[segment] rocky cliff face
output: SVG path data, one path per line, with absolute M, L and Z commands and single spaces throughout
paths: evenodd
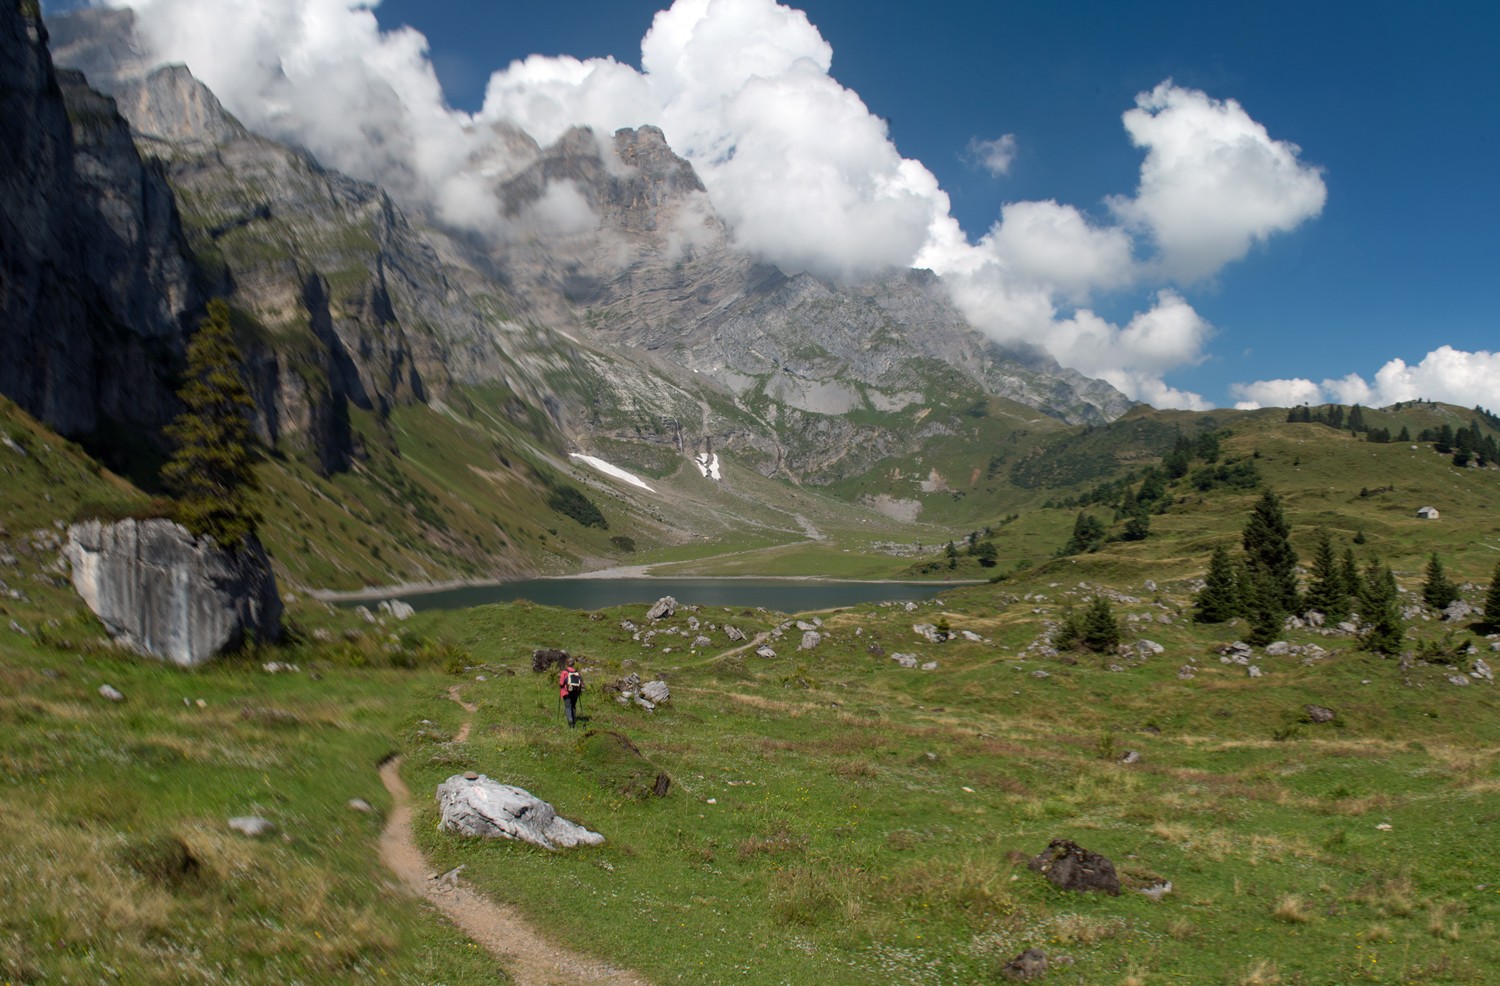
M 155 428 L 171 418 L 175 405 L 169 379 L 183 348 L 184 318 L 199 301 L 171 191 L 159 169 L 142 161 L 113 102 L 90 90 L 77 73 L 53 71 L 41 19 L 23 14 L 16 3 L 0 4 L 0 170 L 0 391 L 64 434 L 85 435 L 105 426 Z
M 133 27 L 129 12 L 89 11 L 58 23 L 58 59 L 86 71 L 130 119 L 138 145 L 160 161 L 178 197 L 194 253 L 213 283 L 258 329 L 249 350 L 267 441 L 301 443 L 314 450 L 325 472 L 346 467 L 358 442 L 348 423 L 353 407 L 384 413 L 403 403 L 444 401 L 456 385 L 497 385 L 546 416 L 555 442 L 588 445 L 598 439 L 723 450 L 767 473 L 820 482 L 857 472 L 885 454 L 912 454 L 935 435 L 955 433 L 955 409 L 994 396 L 1010 398 L 1068 422 L 1113 419 L 1130 405 L 1114 388 L 1064 370 L 1038 352 L 1002 350 L 969 327 L 932 274 L 909 270 L 850 284 L 788 274 L 738 251 L 696 174 L 653 126 L 604 136 L 576 128 L 545 149 L 522 133 L 496 128 L 510 167 L 492 180 L 509 227 L 484 244 L 410 219 L 381 189 L 322 168 L 306 154 L 245 131 L 183 67 L 151 67 L 128 40 Z
M 73 583 L 79 594 L 117 640 L 135 651 L 185 667 L 200 665 L 221 652 L 238 647 L 248 635 L 268 642 L 280 637 L 282 606 L 267 556 L 253 535 L 239 552 L 225 552 L 208 538 L 196 540 L 181 525 L 165 520 L 127 520 L 112 525 L 93 521 L 72 526 L 65 552 L 72 566 Z

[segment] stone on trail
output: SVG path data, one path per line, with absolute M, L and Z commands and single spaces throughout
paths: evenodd
M 1083 848 L 1070 840 L 1054 839 L 1046 850 L 1031 860 L 1027 866 L 1033 870 L 1044 874 L 1049 881 L 1061 889 L 1081 892 L 1098 890 L 1117 897 L 1121 892 L 1120 883 L 1113 863 L 1102 855 Z
M 451 776 L 436 788 L 436 795 L 440 812 L 440 829 L 461 835 L 520 840 L 548 849 L 602 844 L 605 838 L 557 815 L 553 806 L 520 788 L 500 783 L 481 774 L 472 780 L 460 775 Z

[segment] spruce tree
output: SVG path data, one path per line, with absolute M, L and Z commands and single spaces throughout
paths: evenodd
M 1333 549 L 1331 537 L 1326 529 L 1320 529 L 1311 572 L 1312 580 L 1309 586 L 1305 602 L 1307 609 L 1322 613 L 1328 622 L 1337 623 L 1347 619 L 1349 611 L 1349 595 Z
M 1276 640 L 1282 628 L 1284 612 L 1278 607 L 1279 591 L 1272 579 L 1262 571 L 1250 571 L 1243 593 L 1244 604 L 1249 624 L 1247 642 L 1255 646 L 1264 646 Z
M 1298 607 L 1296 572 L 1297 557 L 1289 538 L 1290 529 L 1274 491 L 1267 489 L 1252 511 L 1243 533 L 1242 542 L 1253 578 L 1266 580 L 1267 603 L 1282 614 L 1295 612 Z
M 1459 598 L 1458 589 L 1447 577 L 1437 555 L 1432 553 L 1427 567 L 1422 591 L 1424 603 L 1437 610 L 1445 610 L 1447 606 Z
M 1221 545 L 1215 548 L 1210 560 L 1204 586 L 1198 593 L 1195 599 L 1194 621 L 1204 623 L 1223 623 L 1241 614 L 1242 608 L 1240 589 L 1236 580 L 1234 567 L 1227 549 Z
M 1345 596 L 1351 598 L 1357 598 L 1360 594 L 1363 582 L 1359 572 L 1353 548 L 1346 547 L 1340 563 L 1340 574 Z
M 254 470 L 255 441 L 250 422 L 256 406 L 240 374 L 241 354 L 234 342 L 228 306 L 222 299 L 210 301 L 205 317 L 189 343 L 184 385 L 177 393 L 185 408 L 165 431 L 177 449 L 161 471 L 161 479 L 176 499 L 176 516 L 194 535 L 211 537 L 223 547 L 233 549 L 255 530 L 260 517 L 252 499 L 260 487 Z
M 1363 581 L 1360 602 L 1362 624 L 1361 643 L 1367 650 L 1390 655 L 1398 653 L 1402 646 L 1404 627 L 1398 608 L 1398 598 L 1396 582 L 1390 569 L 1373 560 L 1367 567 Z
M 1500 563 L 1497 563 L 1484 603 L 1484 622 L 1492 630 L 1500 631 Z
M 1083 615 L 1080 628 L 1081 641 L 1088 649 L 1098 652 L 1113 650 L 1119 644 L 1121 633 L 1120 628 L 1107 599 L 1096 595 Z

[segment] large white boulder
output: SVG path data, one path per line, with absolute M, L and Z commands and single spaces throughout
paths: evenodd
M 282 604 L 268 558 L 252 534 L 237 552 L 226 551 L 210 538 L 194 538 L 183 526 L 166 519 L 126 520 L 110 524 L 90 520 L 70 527 L 64 551 L 71 565 L 74 588 L 116 639 L 135 651 L 183 666 L 199 666 L 222 651 L 236 648 L 249 634 L 263 641 L 280 637 Z
M 557 815 L 552 806 L 521 788 L 501 783 L 481 774 L 451 776 L 436 788 L 436 797 L 439 805 L 441 830 L 463 835 L 515 839 L 549 849 L 602 844 L 604 837 Z

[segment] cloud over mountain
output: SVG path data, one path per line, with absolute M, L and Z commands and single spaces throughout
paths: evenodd
M 654 123 L 694 166 L 740 247 L 787 269 L 850 277 L 913 264 L 937 270 L 972 323 L 1000 340 L 1039 344 L 1066 365 L 1107 378 L 1133 397 L 1176 406 L 1203 406 L 1202 397 L 1168 387 L 1162 376 L 1201 360 L 1211 328 L 1170 285 L 1206 278 L 1262 242 L 1319 214 L 1326 192 L 1319 170 L 1299 161 L 1297 147 L 1274 139 L 1237 104 L 1163 81 L 1122 116 L 1129 138 L 1146 151 L 1136 195 L 1110 199 L 1107 224 L 1092 220 L 1078 207 L 1053 201 L 1008 203 L 991 229 L 972 243 L 951 215 L 948 197 L 928 167 L 900 155 L 883 120 L 831 75 L 833 49 L 803 13 L 768 0 L 679 0 L 656 16 L 642 43 L 641 69 L 609 59 L 531 56 L 492 74 L 480 112 L 457 112 L 446 104 L 422 35 L 410 30 L 381 32 L 367 0 L 107 0 L 136 10 L 141 29 L 161 59 L 184 62 L 249 126 L 306 146 L 328 165 L 381 184 L 448 223 L 504 238 L 506 219 L 493 193 L 493 178 L 518 162 L 513 127 L 546 144 L 577 124 L 603 132 Z M 1122 326 L 1108 323 L 1088 307 L 1098 294 L 1129 289 L 1151 302 Z M 565 188 L 523 218 L 532 225 L 553 220 L 573 228 L 587 219 Z M 1016 150 L 1010 136 L 975 145 L 989 171 L 1002 174 Z

